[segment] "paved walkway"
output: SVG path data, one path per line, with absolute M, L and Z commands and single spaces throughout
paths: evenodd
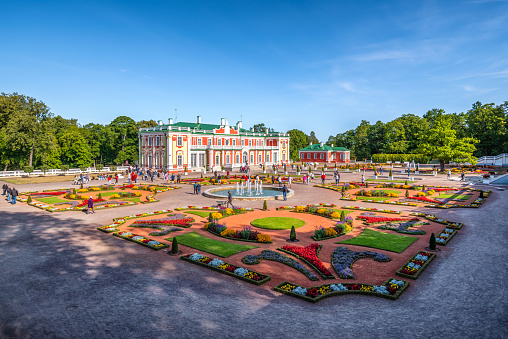
M 251 285 L 181 261 L 148 249 L 97 231 L 96 227 L 107 224 L 112 218 L 130 214 L 189 205 L 210 206 L 215 200 L 192 195 L 192 186 L 184 184 L 184 188 L 159 195 L 160 203 L 99 211 L 93 215 L 76 212 L 49 213 L 23 204 L 10 205 L 0 198 L 0 337 L 68 338 L 73 337 L 99 338 L 156 337 L 224 337 L 239 338 L 257 336 L 265 338 L 335 337 L 348 338 L 418 338 L 439 337 L 462 338 L 477 337 L 502 338 L 507 336 L 505 282 L 507 269 L 506 256 L 508 192 L 496 191 L 481 209 L 421 210 L 434 213 L 446 219 L 462 222 L 466 225 L 422 275 L 397 301 L 365 296 L 346 296 L 330 298 L 313 304 Z M 345 205 L 336 192 L 294 183 L 295 196 L 286 201 L 269 201 L 269 207 L 327 202 Z M 71 187 L 70 183 L 16 186 L 20 191 L 47 188 Z M 424 179 L 425 184 L 460 185 L 443 177 Z M 341 174 L 342 181 L 360 180 L 359 173 Z M 240 206 L 261 208 L 263 202 L 241 202 Z M 359 203 L 364 206 L 380 207 L 384 205 Z

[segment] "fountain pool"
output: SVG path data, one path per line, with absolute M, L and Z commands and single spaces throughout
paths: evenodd
M 268 187 L 263 187 L 260 189 L 238 189 L 234 186 L 227 186 L 229 187 L 212 188 L 204 191 L 203 195 L 210 198 L 221 199 L 226 199 L 228 195 L 228 191 L 231 191 L 234 200 L 282 200 L 282 188 Z M 294 191 L 290 189 L 286 197 L 290 197 L 294 195 Z

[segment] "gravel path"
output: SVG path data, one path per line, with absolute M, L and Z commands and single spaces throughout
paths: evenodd
M 107 224 L 114 217 L 187 205 L 208 206 L 215 202 L 202 196 L 192 196 L 192 186 L 185 184 L 183 189 L 158 195 L 160 203 L 99 211 L 93 215 L 76 212 L 49 213 L 19 203 L 13 207 L 0 198 L 0 337 L 73 338 L 180 337 L 184 338 L 207 337 L 235 338 L 259 336 L 265 338 L 337 337 L 346 338 L 427 338 L 438 337 L 461 338 L 477 337 L 500 338 L 508 337 L 505 286 L 507 264 L 502 250 L 506 250 L 508 210 L 508 192 L 495 191 L 481 209 L 419 210 L 434 213 L 445 219 L 464 222 L 465 226 L 440 255 L 397 301 L 365 296 L 346 296 L 330 298 L 313 304 L 239 281 L 179 260 L 97 231 L 96 227 Z M 340 206 L 346 205 L 335 192 L 295 183 L 295 196 L 287 202 L 269 201 L 270 207 L 332 201 Z M 70 183 L 15 186 L 21 191 L 66 187 L 71 187 Z M 437 176 L 423 180 L 427 184 L 459 185 Z M 361 178 L 357 173 L 341 174 L 342 181 Z M 244 202 L 240 206 L 260 208 L 262 202 Z M 364 206 L 378 207 L 387 205 L 360 203 Z

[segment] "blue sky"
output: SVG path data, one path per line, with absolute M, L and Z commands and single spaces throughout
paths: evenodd
M 261 122 L 281 132 L 296 128 L 308 133 L 313 130 L 320 140 L 355 127 L 364 119 L 373 123 L 378 120 L 386 122 L 406 113 L 422 115 L 431 108 L 441 108 L 448 112 L 466 112 L 475 101 L 499 104 L 508 99 L 508 0 L 436 1 L 184 1 L 11 1 L 2 3 L 0 63 L 0 91 L 22 93 L 44 101 L 55 114 L 78 119 L 80 123 L 108 123 L 119 115 L 127 115 L 136 120 L 146 119 L 165 120 L 174 116 L 177 108 L 179 121 L 194 121 L 199 114 L 206 123 L 218 123 L 223 116 L 234 124 L 241 117 L 246 128 Z

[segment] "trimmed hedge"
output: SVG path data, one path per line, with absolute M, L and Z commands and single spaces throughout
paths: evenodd
M 432 158 L 423 154 L 372 154 L 372 161 L 376 163 L 387 163 L 388 161 L 397 162 L 395 161 L 404 162 L 410 162 L 415 161 L 415 163 L 428 164 L 431 159 Z

